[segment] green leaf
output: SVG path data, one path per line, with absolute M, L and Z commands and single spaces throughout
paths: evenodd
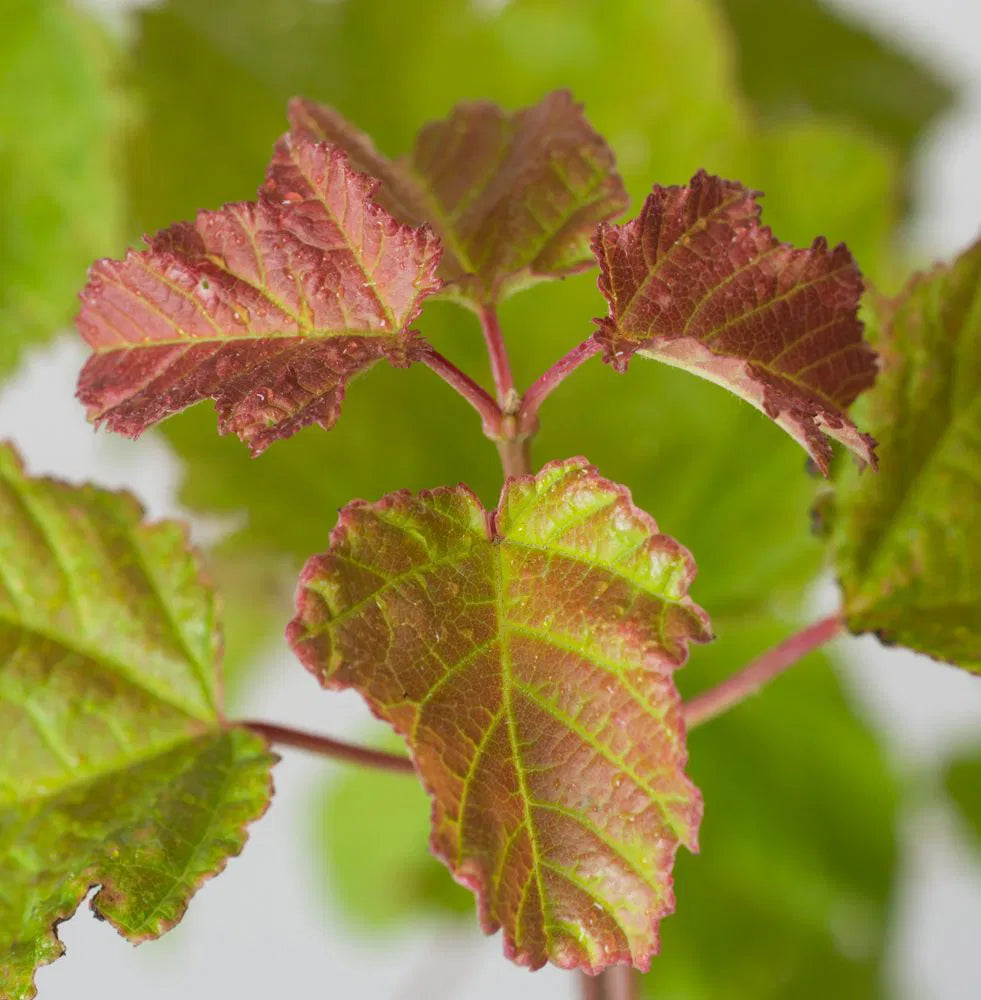
M 857 311 L 863 283 L 854 261 L 844 244 L 831 251 L 820 237 L 806 250 L 778 242 L 761 222 L 757 195 L 739 184 L 698 172 L 685 187 L 654 187 L 637 218 L 623 225 L 600 224 L 592 244 L 601 268 L 600 287 L 609 304 L 609 315 L 597 321 L 596 339 L 604 348 L 604 359 L 622 373 L 635 352 L 687 370 L 727 387 L 772 418 L 806 449 L 825 473 L 832 454 L 828 437 L 842 442 L 864 461 L 873 462 L 872 439 L 859 433 L 844 412 L 857 395 L 875 381 L 875 355 L 864 341 Z
M 897 856 L 894 832 L 899 793 L 880 746 L 849 705 L 825 656 L 812 654 L 757 695 L 689 734 L 690 770 L 707 802 L 698 858 L 680 855 L 675 873 L 678 912 L 663 925 L 662 951 L 644 982 L 644 995 L 659 1000 L 769 1000 L 834 997 L 844 1000 L 872 1000 L 890 995 L 883 975 Z M 710 687 L 796 629 L 793 621 L 759 616 L 729 625 L 716 621 L 717 642 L 693 649 L 689 666 L 680 677 L 686 695 Z
M 6 957 L 0 973 L 0 997 L 33 997 L 33 971 L 63 953 L 53 927 L 72 915 L 90 888 L 101 885 L 92 907 L 132 941 L 158 936 L 178 921 L 196 889 L 242 849 L 245 825 L 261 815 L 269 802 L 271 758 L 262 740 L 244 730 L 226 729 L 221 717 L 218 665 L 220 643 L 211 593 L 186 542 L 184 528 L 173 522 L 141 524 L 142 509 L 130 496 L 26 477 L 11 448 L 0 448 L 0 764 L 0 950 Z
M 945 776 L 945 788 L 973 832 L 981 847 L 981 754 L 976 753 L 972 756 L 963 756 L 954 761 L 949 767 Z
M 208 397 L 215 398 L 222 433 L 235 432 L 256 454 L 314 421 L 327 430 L 336 422 L 347 383 L 382 358 L 405 367 L 421 350 L 409 326 L 417 317 L 422 300 L 440 286 L 435 274 L 441 252 L 431 230 L 399 225 L 370 199 L 376 183 L 350 169 L 344 152 L 301 136 L 286 136 L 278 143 L 257 203 L 232 203 L 215 212 L 200 212 L 194 223 L 179 223 L 147 239 L 149 250 L 130 254 L 122 261 L 101 260 L 92 266 L 76 325 L 94 352 L 81 373 L 78 394 L 92 420 L 133 437 L 175 412 Z
M 377 770 L 358 769 L 341 773 L 324 794 L 318 808 L 318 859 L 323 866 L 331 901 L 344 908 L 347 915 L 365 927 L 391 930 L 401 921 L 424 915 L 471 918 L 474 910 L 473 896 L 451 878 L 449 872 L 428 851 L 431 805 L 421 785 L 401 775 Z
M 279 95 L 269 89 L 248 66 L 230 57 L 189 28 L 166 3 L 133 11 L 132 76 L 125 82 L 140 112 L 128 134 L 125 183 L 130 197 L 131 230 L 137 234 L 153 232 L 179 219 L 191 218 L 202 208 L 253 198 L 266 168 L 273 143 L 284 129 L 284 110 L 289 94 Z M 230 10 L 225 20 L 226 29 L 236 28 L 242 20 Z
M 981 535 L 976 514 L 981 507 L 981 242 L 966 250 L 953 264 L 915 277 L 897 301 L 877 304 L 873 340 L 882 357 L 882 371 L 874 390 L 866 398 L 859 413 L 880 442 L 881 470 L 877 476 L 861 475 L 852 468 L 842 468 L 837 478 L 834 503 L 835 558 L 849 627 L 854 632 L 874 631 L 881 638 L 976 671 L 981 670 Z
M 803 109 L 843 119 L 902 148 L 908 154 L 927 126 L 953 103 L 953 89 L 918 60 L 894 48 L 861 27 L 837 15 L 829 3 L 812 0 L 718 0 L 731 24 L 737 41 L 739 78 L 742 89 L 769 120 L 799 117 Z M 828 53 L 833 53 L 833 72 L 829 68 Z
M 0 48 L 0 209 L 0 272 L 4 291 L 0 298 L 0 378 L 15 366 L 24 347 L 48 337 L 69 321 L 77 306 L 76 295 L 91 259 L 119 244 L 123 198 L 113 172 L 123 108 L 114 79 L 119 70 L 120 54 L 91 18 L 68 0 L 16 0 L 5 5 Z
M 445 246 L 440 268 L 445 294 L 487 308 L 514 291 L 541 280 L 564 277 L 593 266 L 588 240 L 594 225 L 620 214 L 628 201 L 609 146 L 591 127 L 568 91 L 555 91 L 534 105 L 510 114 L 489 101 L 457 104 L 446 119 L 423 126 L 409 155 L 393 162 L 377 152 L 370 138 L 333 109 L 299 98 L 289 106 L 293 134 L 331 143 L 347 151 L 353 167 L 382 180 L 374 199 L 402 223 L 415 226 L 429 222 Z
M 590 118 L 615 149 L 625 147 L 635 192 L 648 187 L 652 176 L 678 180 L 728 144 L 743 115 L 730 64 L 726 26 L 713 4 L 704 0 L 629 0 L 613 5 L 584 0 L 515 0 L 499 9 L 451 0 L 433 0 L 420 10 L 395 0 L 378 0 L 370 5 L 325 5 L 317 0 L 282 0 L 273 11 L 263 0 L 215 0 L 205 6 L 192 0 L 170 0 L 168 15 L 207 41 L 220 62 L 246 68 L 282 101 L 298 93 L 328 102 L 372 137 L 381 149 L 396 151 L 409 148 L 420 123 L 443 116 L 449 103 L 460 98 L 491 99 L 509 108 L 531 104 L 556 87 L 567 87 L 589 108 Z M 172 61 L 154 67 L 157 73 L 179 75 L 182 69 Z M 219 112 L 243 116 L 248 110 L 222 107 Z
M 627 491 L 600 478 L 581 458 L 548 465 L 538 476 L 507 480 L 498 509 L 489 514 L 466 487 L 392 495 L 375 504 L 356 501 L 344 508 L 329 551 L 310 560 L 301 576 L 297 614 L 287 634 L 302 662 L 329 688 L 358 688 L 375 712 L 406 738 L 423 781 L 434 800 L 432 849 L 478 897 L 482 922 L 488 933 L 503 925 L 506 955 L 535 968 L 547 961 L 594 971 L 625 960 L 645 969 L 657 947 L 657 922 L 674 908 L 669 874 L 679 843 L 695 850 L 701 799 L 684 776 L 684 734 L 672 672 L 686 660 L 688 643 L 709 638 L 706 616 L 686 595 L 695 566 L 685 549 L 659 532 L 652 518 L 632 506 Z
M 900 258 L 901 241 L 895 238 L 900 215 L 899 156 L 881 141 L 868 134 L 838 122 L 799 118 L 761 130 L 751 143 L 751 154 L 737 174 L 750 186 L 763 191 L 767 222 L 784 240 L 799 245 L 808 243 L 816 232 L 825 235 L 830 245 L 845 242 L 864 274 L 879 289 L 898 287 L 907 277 L 908 267 Z M 802 190 L 808 191 L 808 197 L 799 197 Z
M 287 559 L 269 554 L 244 554 L 240 546 L 220 542 L 208 550 L 205 564 L 207 576 L 213 580 L 219 597 L 224 637 L 222 652 L 222 687 L 227 707 L 233 715 L 237 713 L 251 682 L 269 659 L 270 650 L 281 651 L 283 644 L 283 624 L 291 616 L 296 577 L 296 569 Z

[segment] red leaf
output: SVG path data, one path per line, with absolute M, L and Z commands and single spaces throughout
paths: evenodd
M 844 244 L 830 251 L 821 237 L 805 250 L 777 241 L 761 222 L 757 194 L 739 184 L 698 172 L 687 187 L 654 187 L 637 218 L 621 226 L 603 224 L 598 229 L 592 245 L 601 267 L 600 288 L 610 304 L 610 315 L 598 321 L 597 339 L 605 348 L 605 360 L 622 372 L 635 352 L 690 370 L 733 391 L 764 412 L 804 446 L 826 474 L 832 450 L 825 435 L 843 443 L 861 459 L 874 465 L 874 439 L 856 429 L 844 412 L 860 392 L 873 384 L 876 373 L 876 354 L 864 340 L 857 312 L 863 285 L 856 264 Z
M 93 265 L 76 324 L 95 352 L 81 373 L 78 394 L 93 421 L 135 437 L 152 424 L 202 399 L 215 398 L 221 433 L 234 432 L 257 453 L 314 421 L 329 429 L 336 421 L 347 382 L 383 357 L 396 365 L 410 364 L 418 350 L 410 325 L 418 314 L 422 300 L 441 286 L 436 274 L 440 253 L 438 238 L 427 226 L 416 230 L 400 224 L 370 200 L 378 183 L 350 170 L 344 152 L 303 138 L 284 137 L 278 144 L 257 202 L 230 204 L 147 238 L 148 251 L 128 253 L 123 261 L 102 260 Z
M 418 493 L 398 492 L 377 503 L 353 502 L 342 510 L 327 553 L 311 558 L 303 572 L 288 637 L 301 660 L 327 687 L 359 689 L 375 712 L 405 737 L 433 804 L 433 850 L 478 897 L 482 924 L 489 933 L 503 926 L 507 956 L 535 968 L 547 961 L 593 971 L 625 961 L 646 969 L 658 945 L 658 921 L 673 910 L 671 870 L 679 843 L 696 850 L 702 800 L 683 772 L 687 757 L 680 700 L 671 675 L 686 660 L 688 642 L 709 639 L 707 617 L 686 595 L 695 569 L 689 553 L 632 504 L 627 490 L 603 479 L 581 458 L 547 465 L 537 476 L 508 480 L 496 511 L 488 513 L 465 486 Z
M 536 104 L 510 114 L 489 101 L 459 103 L 445 120 L 427 124 L 420 132 L 411 155 L 393 161 L 378 153 L 370 138 L 329 107 L 299 98 L 290 103 L 290 118 L 295 133 L 330 142 L 346 150 L 356 167 L 382 180 L 376 199 L 400 221 L 414 225 L 428 221 L 442 238 L 445 249 L 440 272 L 450 295 L 488 306 L 529 283 L 571 274 L 593 265 L 587 239 L 597 223 L 621 214 L 628 201 L 609 146 L 588 122 L 568 91 L 555 91 Z

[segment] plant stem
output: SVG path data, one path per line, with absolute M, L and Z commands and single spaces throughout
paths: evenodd
M 578 345 L 557 361 L 534 382 L 523 397 L 519 417 L 519 426 L 522 430 L 533 429 L 537 421 L 537 414 L 542 402 L 568 375 L 590 358 L 601 351 L 601 347 L 596 341 L 589 339 Z
M 531 473 L 530 444 L 530 437 L 521 439 L 513 438 L 500 439 L 495 441 L 500 457 L 505 477 L 525 475 Z
M 270 723 L 249 720 L 235 724 L 249 729 L 273 744 L 293 747 L 352 763 L 406 773 L 414 773 L 414 765 L 410 759 L 401 755 L 350 744 L 327 737 Z
M 625 965 L 612 966 L 597 976 L 590 976 L 584 973 L 580 973 L 581 994 L 582 1000 L 636 1000 L 639 995 L 639 977 L 632 967 Z
M 686 726 L 691 729 L 723 713 L 759 690 L 762 686 L 793 665 L 810 652 L 820 647 L 841 633 L 844 624 L 839 612 L 798 632 L 755 659 L 742 669 L 719 684 L 686 702 L 683 709 Z
M 502 414 L 499 406 L 483 388 L 446 358 L 433 348 L 428 346 L 421 359 L 424 363 L 471 404 L 481 417 L 484 434 L 492 438 L 499 437 Z
M 499 406 L 505 410 L 516 395 L 514 383 L 508 356 L 496 310 L 493 306 L 480 306 L 478 314 L 487 348 Z

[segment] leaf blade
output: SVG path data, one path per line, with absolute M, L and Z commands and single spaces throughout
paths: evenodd
M 820 237 L 805 251 L 778 242 L 760 222 L 757 195 L 738 184 L 699 171 L 686 187 L 654 187 L 637 219 L 622 225 L 601 224 L 591 244 L 601 266 L 600 287 L 610 306 L 609 316 L 597 320 L 596 340 L 604 346 L 604 359 L 622 372 L 636 352 L 691 371 L 733 391 L 766 414 L 797 440 L 827 474 L 832 453 L 825 436 L 839 440 L 865 462 L 875 464 L 872 438 L 859 433 L 843 411 L 875 380 L 874 354 L 863 340 L 857 310 L 863 282 L 851 255 L 842 244 L 831 251 Z
M 71 915 L 92 886 L 101 885 L 93 908 L 133 941 L 158 936 L 178 921 L 196 889 L 244 846 L 245 826 L 264 812 L 271 794 L 270 757 L 261 738 L 222 724 L 218 664 L 220 645 L 212 595 L 182 527 L 172 522 L 144 525 L 140 507 L 131 496 L 27 477 L 12 449 L 0 446 L 0 800 L 0 948 L 7 957 L 0 972 L 0 996 L 33 997 L 35 968 L 63 954 L 54 926 Z
M 427 222 L 434 226 L 446 248 L 441 269 L 446 294 L 489 307 L 516 290 L 535 281 L 572 275 L 592 265 L 586 240 L 594 224 L 619 214 L 626 206 L 626 193 L 614 167 L 613 152 L 589 124 L 567 90 L 552 92 L 538 103 L 509 115 L 491 101 L 461 103 L 452 109 L 448 118 L 423 127 L 409 156 L 393 161 L 379 153 L 369 138 L 334 110 L 304 99 L 294 99 L 290 108 L 293 133 L 331 141 L 347 151 L 359 168 L 380 179 L 378 201 L 400 221 L 413 225 Z
M 981 244 L 975 244 L 950 265 L 914 277 L 895 302 L 878 304 L 875 338 L 883 359 L 883 371 L 876 389 L 863 402 L 867 420 L 882 442 L 884 476 L 871 480 L 843 468 L 837 477 L 833 504 L 835 557 L 849 629 L 856 632 L 874 631 L 882 638 L 976 671 L 981 670 L 981 607 L 979 543 L 971 515 L 981 504 L 978 469 L 981 464 L 981 294 Z
M 917 139 L 954 101 L 951 83 L 901 48 L 895 48 L 848 17 L 842 17 L 816 0 L 804 0 L 789 10 L 773 0 L 724 0 L 721 5 L 736 35 L 741 86 L 766 119 L 780 120 L 804 107 L 834 118 L 855 121 L 865 133 L 876 134 L 907 154 Z M 835 51 L 837 72 L 831 77 L 823 70 L 820 52 Z M 779 17 L 780 32 L 768 30 Z
M 235 432 L 256 454 L 314 421 L 329 429 L 336 422 L 347 382 L 382 358 L 404 367 L 418 352 L 410 327 L 425 297 L 437 289 L 438 242 L 430 230 L 401 226 L 370 200 L 375 183 L 349 169 L 344 153 L 306 139 L 285 138 L 278 144 L 257 202 L 232 203 L 217 211 L 199 213 L 195 223 L 180 223 L 149 238 L 149 250 L 129 253 L 123 261 L 102 260 L 93 265 L 76 324 L 95 353 L 81 372 L 78 394 L 93 421 L 135 437 L 152 424 L 204 398 L 215 398 L 221 432 Z
M 466 487 L 392 495 L 376 504 L 356 502 L 344 509 L 327 554 L 313 557 L 304 569 L 288 638 L 303 663 L 328 687 L 355 687 L 406 738 L 424 783 L 433 798 L 433 850 L 477 896 L 484 930 L 504 928 L 506 954 L 521 964 L 598 968 L 627 960 L 645 968 L 657 947 L 657 921 L 674 907 L 669 872 L 679 843 L 696 850 L 701 798 L 685 776 L 683 724 L 671 674 L 687 656 L 687 642 L 708 639 L 707 618 L 686 594 L 695 567 L 685 549 L 659 532 L 653 520 L 633 507 L 625 490 L 599 478 L 582 459 L 547 465 L 538 476 L 508 480 L 497 511 L 489 515 Z M 561 779 L 570 767 L 580 780 Z M 562 581 L 562 598 L 551 592 Z

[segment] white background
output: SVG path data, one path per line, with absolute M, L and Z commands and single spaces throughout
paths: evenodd
M 346 928 L 308 868 L 314 825 L 311 794 L 335 766 L 289 751 L 276 772 L 277 795 L 271 810 L 252 830 L 245 852 L 195 897 L 183 923 L 163 940 L 134 949 L 84 909 L 60 930 L 70 954 L 37 975 L 41 1000 L 155 1000 L 233 995 L 240 1000 L 314 996 L 403 1000 L 488 1000 L 506 995 L 513 1000 L 552 1000 L 576 995 L 571 975 L 548 968 L 532 976 L 502 960 L 500 935 L 485 940 L 476 930 L 450 933 L 436 923 L 385 940 L 365 941 Z M 919 156 L 917 216 L 911 236 L 930 256 L 949 256 L 978 236 L 981 205 L 981 4 L 977 0 L 833 0 L 834 5 L 932 63 L 962 91 L 958 108 L 937 127 Z M 981 988 L 981 864 L 947 809 L 932 807 L 905 816 L 903 871 L 892 937 L 890 966 L 900 1000 L 978 1000 Z M 155 515 L 183 515 L 174 499 L 179 467 L 164 445 L 148 434 L 139 450 L 105 435 L 93 435 L 73 397 L 76 374 L 85 354 L 72 336 L 30 356 L 25 373 L 0 391 L 0 437 L 16 441 L 33 471 L 133 488 Z M 897 766 L 915 772 L 936 768 L 959 745 L 981 740 L 981 682 L 906 653 L 886 653 L 871 640 L 841 642 L 842 669 L 858 703 L 883 733 Z M 249 698 L 246 713 L 357 739 L 367 716 L 356 696 L 318 696 L 309 677 L 289 659 L 277 656 L 267 671 L 268 683 Z M 833 605 L 834 593 L 820 587 L 814 606 Z M 133 5 L 127 0 L 91 0 L 106 8 Z

